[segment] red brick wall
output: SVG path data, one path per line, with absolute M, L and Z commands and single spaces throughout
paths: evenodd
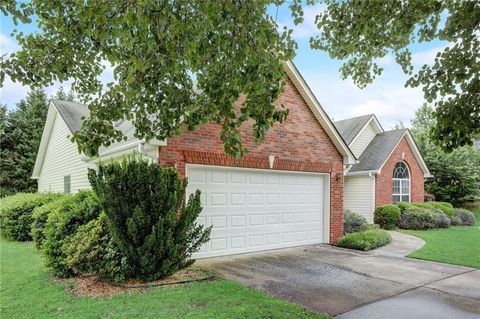
M 266 135 L 265 141 L 256 146 L 251 129 L 251 123 L 245 123 L 241 128 L 244 145 L 249 148 L 250 153 L 237 160 L 229 156 L 225 155 L 223 143 L 220 139 L 220 127 L 215 124 L 208 124 L 197 127 L 194 132 L 186 132 L 182 135 L 168 139 L 167 146 L 159 147 L 160 164 L 171 166 L 176 165 L 179 172 L 183 175 L 185 174 L 185 164 L 190 163 L 257 168 L 268 168 L 268 155 L 275 155 L 274 169 L 283 170 L 320 172 L 331 173 L 331 191 L 330 242 L 334 243 L 343 233 L 343 158 L 319 123 L 302 97 L 291 81 L 288 80 L 284 92 L 275 103 L 284 105 L 290 109 L 288 118 L 284 123 L 275 125 Z
M 402 161 L 407 163 L 410 172 L 411 194 L 411 202 L 424 202 L 424 179 L 423 172 L 415 157 L 413 152 L 405 138 L 403 138 L 381 170 L 381 174 L 377 174 L 376 179 L 376 206 L 392 203 L 392 184 L 393 172 L 395 164 L 402 159 L 402 153 L 406 154 Z

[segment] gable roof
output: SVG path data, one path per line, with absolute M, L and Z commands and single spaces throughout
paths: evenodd
M 80 130 L 82 126 L 82 118 L 86 118 L 89 117 L 89 111 L 87 106 L 83 104 L 75 102 L 65 101 L 53 99 L 51 102 L 55 107 L 55 108 L 61 116 L 67 126 L 72 134 Z
M 367 147 L 359 158 L 359 162 L 351 167 L 348 174 L 363 173 L 379 173 L 390 156 L 404 137 L 405 137 L 413 153 L 423 172 L 425 177 L 431 177 L 430 173 L 416 145 L 412 135 L 408 129 L 399 129 L 395 130 L 387 131 L 377 134 Z
M 344 164 L 348 164 L 348 165 L 356 163 L 356 158 L 348 146 L 348 143 L 346 142 L 320 104 L 295 65 L 290 61 L 286 61 L 284 64 L 284 69 L 287 74 L 307 104 L 318 121 L 334 144 L 339 152 L 344 158 Z
M 364 128 L 374 115 L 375 114 L 370 114 L 347 119 L 334 122 L 335 125 L 341 135 L 347 144 L 350 145 L 363 128 Z

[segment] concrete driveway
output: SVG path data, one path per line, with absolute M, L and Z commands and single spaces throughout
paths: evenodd
M 480 271 L 469 268 L 438 263 L 417 260 L 396 256 L 358 252 L 325 245 L 308 246 L 257 253 L 201 260 L 197 261 L 199 265 L 215 272 L 225 278 L 236 280 L 250 287 L 284 299 L 292 301 L 314 310 L 343 318 L 480 318 Z

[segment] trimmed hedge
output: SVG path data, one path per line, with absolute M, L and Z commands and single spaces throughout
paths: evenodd
M 340 239 L 337 243 L 338 246 L 346 248 L 354 249 L 358 250 L 367 251 L 383 246 L 391 242 L 392 240 L 391 236 L 385 231 L 381 229 L 372 229 L 370 230 L 365 230 L 365 231 L 348 234 Z
M 361 231 L 364 225 L 368 224 L 367 223 L 366 219 L 362 216 L 348 209 L 347 208 L 344 212 L 343 216 L 344 228 L 344 234 L 346 234 Z
M 49 215 L 54 211 L 62 207 L 64 201 L 68 200 L 71 195 L 65 195 L 65 196 L 56 200 L 41 206 L 37 207 L 33 210 L 32 215 L 33 221 L 31 225 L 31 236 L 34 242 L 37 249 L 41 249 L 45 236 L 44 231 L 47 220 Z
M 399 221 L 401 213 L 400 208 L 395 205 L 391 204 L 389 205 L 385 205 L 376 207 L 374 215 L 374 222 L 380 225 L 381 228 L 388 229 L 394 229 Z
M 63 195 L 59 194 L 55 194 L 51 193 L 47 194 L 41 193 L 18 193 L 18 194 L 0 199 L 0 228 L 2 235 L 2 237 L 8 240 L 23 241 L 33 240 L 30 234 L 33 220 L 32 214 L 34 209 L 48 203 L 58 199 Z
M 44 232 L 45 238 L 42 245 L 42 253 L 44 257 L 45 265 L 52 270 L 54 274 L 60 277 L 67 277 L 75 274 L 75 272 L 68 264 L 66 260 L 67 257 L 63 245 L 68 242 L 69 238 L 75 234 L 79 227 L 86 224 L 92 220 L 98 218 L 100 211 L 100 207 L 96 195 L 91 191 L 80 191 L 80 192 L 62 201 L 61 205 L 50 214 L 45 225 Z

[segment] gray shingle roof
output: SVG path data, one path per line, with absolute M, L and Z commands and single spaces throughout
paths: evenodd
M 74 102 L 58 100 L 53 99 L 52 102 L 64 120 L 67 126 L 72 133 L 74 133 L 80 130 L 82 126 L 82 117 L 89 117 L 89 111 L 87 106 L 83 104 Z
M 407 129 L 401 129 L 395 130 L 387 131 L 377 134 L 367 147 L 358 160 L 359 160 L 359 163 L 352 166 L 349 173 L 364 171 L 375 171 L 380 169 L 389 156 L 405 133 L 406 133 Z
M 72 133 L 75 133 L 81 129 L 82 125 L 82 118 L 89 118 L 89 112 L 88 107 L 84 104 L 54 99 L 52 102 L 64 120 L 67 126 Z M 121 121 L 116 128 L 124 133 L 128 140 L 114 143 L 115 147 L 117 147 L 134 141 L 139 139 L 134 136 L 136 130 L 132 122 L 128 121 Z M 108 147 L 101 146 L 98 151 L 102 152 L 108 149 Z
M 352 142 L 355 137 L 365 125 L 371 118 L 374 114 L 370 114 L 334 122 L 334 124 L 344 140 L 348 145 Z

